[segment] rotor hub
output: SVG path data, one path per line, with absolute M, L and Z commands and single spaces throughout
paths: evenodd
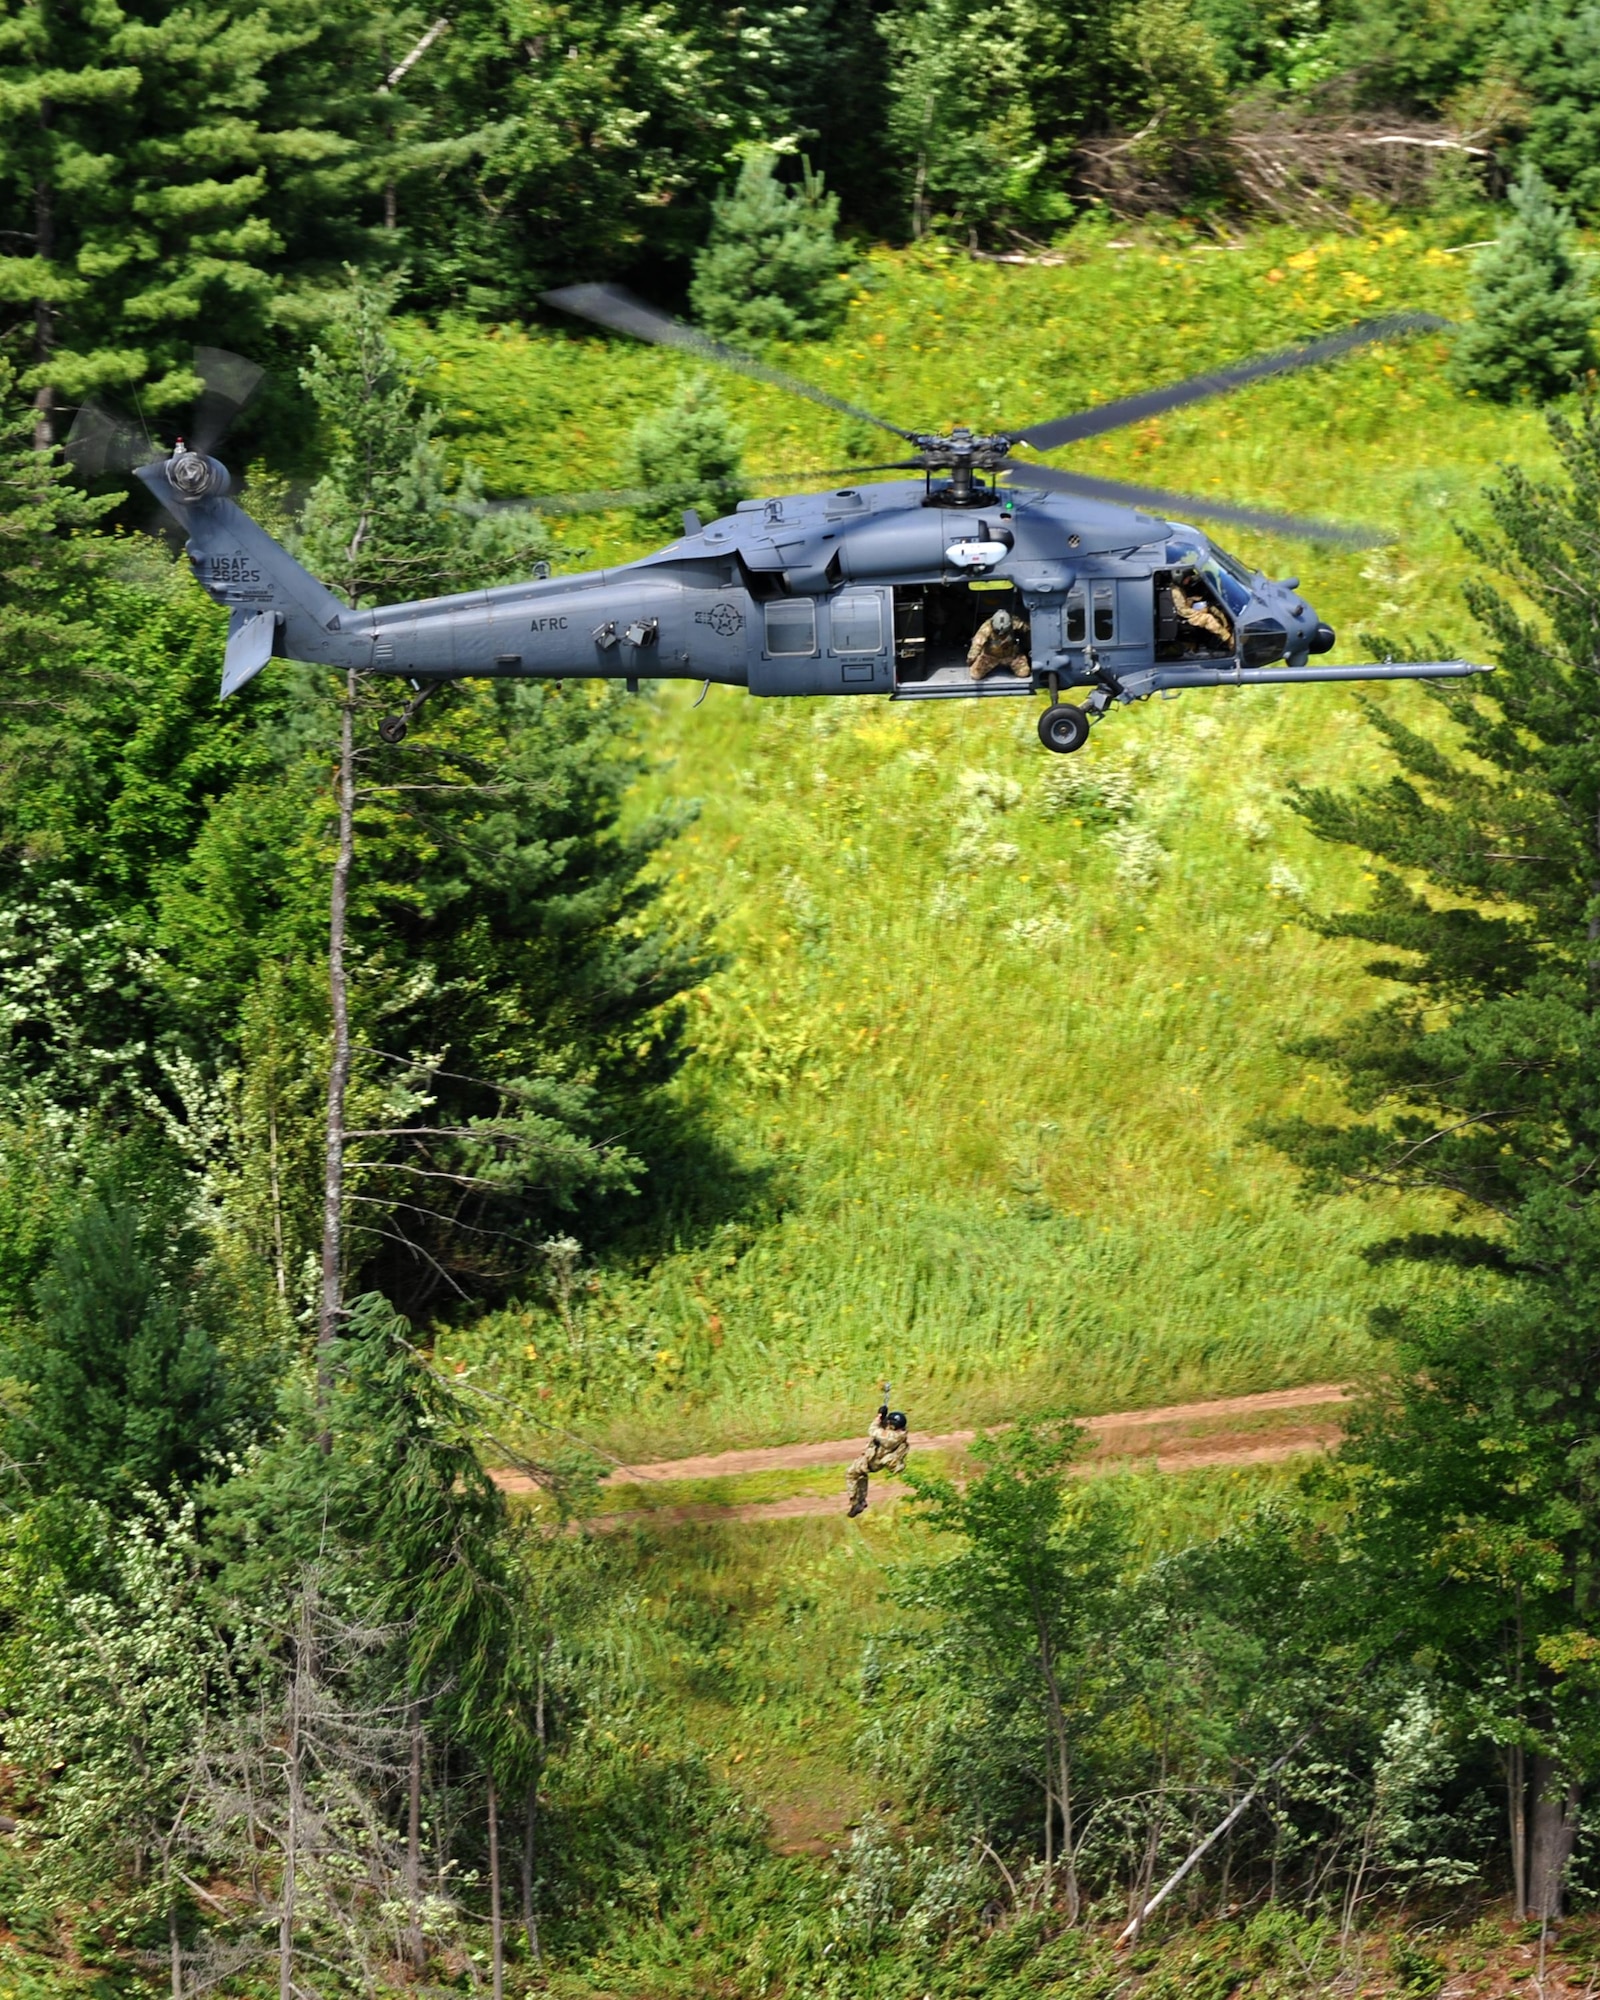
M 925 473 L 949 472 L 949 483 L 929 494 L 930 503 L 946 506 L 974 506 L 992 503 L 996 497 L 993 485 L 978 484 L 974 475 L 987 472 L 991 477 L 1006 465 L 1012 440 L 1004 434 L 990 435 L 976 433 L 964 426 L 955 426 L 949 434 L 918 434 L 914 440 Z
M 1013 439 L 1005 434 L 978 434 L 963 426 L 955 426 L 949 434 L 919 434 L 915 440 L 916 446 L 929 470 L 956 470 L 965 467 L 973 471 L 996 472 L 1007 463 Z
M 216 460 L 199 452 L 184 448 L 180 440 L 166 466 L 166 474 L 169 485 L 180 498 L 192 502 L 223 495 L 229 490 L 230 480 L 225 468 Z

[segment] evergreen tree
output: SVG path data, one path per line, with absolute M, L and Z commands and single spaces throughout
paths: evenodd
M 201 1236 L 185 1213 L 186 1193 L 160 1161 L 132 1152 L 112 1158 L 66 1218 L 36 1293 L 36 1325 L 19 1330 L 9 1367 L 29 1391 L 6 1436 L 6 1448 L 40 1492 L 65 1486 L 84 1496 L 124 1505 L 135 1488 L 193 1480 L 231 1440 L 232 1420 L 240 1414 L 238 1387 L 230 1382 L 218 1337 L 226 1313 Z
M 705 376 L 695 376 L 655 414 L 642 420 L 631 433 L 626 450 L 624 477 L 645 496 L 638 505 L 642 524 L 653 532 L 677 533 L 683 510 L 692 508 L 706 521 L 734 511 L 743 492 L 740 469 L 743 434 L 730 420 L 725 404 Z
M 69 471 L 58 455 L 35 448 L 35 414 L 22 406 L 14 368 L 0 357 L 0 711 L 14 783 L 34 787 L 62 780 L 57 758 L 64 720 L 82 730 L 110 676 L 106 664 L 92 665 L 94 581 L 113 545 L 88 533 L 114 502 L 86 497 L 71 481 Z
M 1482 256 L 1475 271 L 1471 319 L 1458 338 L 1450 372 L 1458 384 L 1502 403 L 1524 398 L 1542 402 L 1567 391 L 1595 359 L 1590 330 L 1594 312 L 1589 259 L 1579 252 L 1569 213 L 1557 207 L 1535 166 L 1526 163 L 1509 195 L 1513 216 L 1493 247 Z
M 519 1281 L 561 1211 L 632 1185 L 660 1087 L 682 1061 L 682 995 L 702 964 L 696 941 L 653 919 L 649 862 L 683 815 L 620 826 L 624 794 L 638 768 L 633 709 L 619 692 L 592 699 L 517 680 L 440 689 L 401 745 L 372 740 L 394 683 L 374 677 L 343 685 L 332 729 L 319 678 L 281 676 L 262 698 L 277 759 L 219 797 L 186 860 L 162 876 L 157 925 L 184 1025 L 218 1057 L 219 1013 L 256 1053 L 239 1086 L 239 1116 L 277 1164 L 249 1177 L 249 1236 L 294 1285 L 327 1217 L 326 1115 L 316 1111 L 304 1075 L 324 1063 L 329 1029 L 328 834 L 343 824 L 346 904 L 342 955 L 350 1065 L 341 1127 L 349 1127 L 347 1273 L 363 1270 L 418 1319 L 439 1299 L 501 1294 Z M 356 602 L 384 601 L 526 576 L 541 530 L 526 517 L 474 515 L 392 344 L 386 318 L 396 285 L 361 281 L 349 290 L 306 374 L 333 433 L 332 465 L 305 508 L 300 550 Z M 327 791 L 328 737 L 350 723 L 336 797 Z M 275 995 L 270 1033 L 256 995 L 258 980 Z
M 1437 1192 L 1457 1210 L 1454 1226 L 1390 1243 L 1383 1254 L 1497 1275 L 1442 1323 L 1425 1314 L 1385 1323 L 1401 1339 L 1396 1386 L 1356 1434 L 1357 1533 L 1370 1553 L 1371 1605 L 1417 1643 L 1433 1644 L 1463 1685 L 1476 1687 L 1486 1732 L 1507 1751 L 1517 1885 L 1537 1911 L 1555 1908 L 1578 1790 L 1600 1772 L 1600 1730 L 1587 1710 L 1593 1577 L 1600 1566 L 1600 1497 L 1592 1446 L 1600 1388 L 1600 1200 L 1594 1180 L 1600 1149 L 1600 760 L 1600 406 L 1587 401 L 1576 423 L 1551 419 L 1565 482 L 1545 486 L 1512 469 L 1491 492 L 1494 529 L 1468 544 L 1482 567 L 1468 594 L 1500 665 L 1488 681 L 1437 693 L 1459 748 L 1447 748 L 1374 703 L 1367 710 L 1401 768 L 1393 778 L 1347 795 L 1308 791 L 1300 807 L 1315 832 L 1370 857 L 1377 877 L 1369 907 L 1324 919 L 1321 930 L 1377 948 L 1370 970 L 1394 984 L 1396 994 L 1306 1051 L 1343 1078 L 1355 1117 L 1345 1125 L 1284 1124 L 1273 1135 L 1322 1187 L 1382 1185 Z M 1502 1699 L 1483 1683 L 1486 1647 L 1502 1661 Z
M 640 7 L 635 0 L 590 0 L 577 8 L 552 0 L 470 0 L 450 13 L 450 29 L 385 97 L 379 108 L 394 149 L 389 159 L 369 161 L 368 176 L 395 221 L 387 243 L 412 269 L 414 290 L 427 300 L 482 312 L 531 311 L 541 290 L 554 283 L 617 273 L 655 250 L 687 258 L 704 209 L 684 196 L 709 184 L 728 144 L 727 84 L 705 35 L 686 24 L 680 11 Z
M 1520 136 L 1519 157 L 1532 165 L 1590 221 L 1600 212 L 1600 43 L 1592 10 L 1581 0 L 1535 0 L 1510 12 L 1495 35 L 1482 36 L 1481 44 L 1518 98 L 1513 115 Z M 1426 38 L 1438 46 L 1436 29 Z
M 696 260 L 689 298 L 698 321 L 708 332 L 755 347 L 774 340 L 804 340 L 828 333 L 841 321 L 849 293 L 849 278 L 839 270 L 841 253 L 836 240 L 838 197 L 824 192 L 821 178 L 805 164 L 800 185 L 789 188 L 777 179 L 777 156 L 765 147 L 747 151 L 734 189 L 714 202 L 710 237 Z
M 301 260 L 337 231 L 359 175 L 353 157 L 361 109 L 379 80 L 353 14 L 310 15 L 288 0 L 245 11 L 224 0 L 176 9 L 138 0 L 127 5 L 27 0 L 0 25 L 0 209 L 23 252 L 0 260 L 0 299 L 30 316 L 32 353 L 23 382 L 35 398 L 41 443 L 59 427 L 54 411 L 97 391 L 139 389 L 147 411 L 178 410 L 200 391 L 190 360 L 194 336 L 232 345 L 259 345 L 271 323 L 278 272 L 292 243 Z M 337 60 L 319 44 L 338 42 Z
M 900 221 L 894 178 L 881 172 L 881 103 L 887 55 L 872 0 L 760 0 L 731 10 L 710 0 L 684 0 L 667 10 L 633 0 L 587 0 L 578 8 L 547 0 L 469 0 L 450 12 L 450 28 L 375 106 L 389 151 L 368 150 L 363 169 L 396 223 L 388 241 L 412 269 L 414 290 L 430 303 L 448 302 L 475 312 L 527 311 L 550 284 L 637 270 L 658 259 L 687 263 L 704 241 L 708 207 L 736 150 L 747 145 L 805 149 L 833 185 L 848 189 L 851 215 L 879 233 L 891 233 Z
M 445 453 L 435 437 L 436 417 L 422 402 L 390 336 L 390 320 L 404 280 L 400 276 L 366 277 L 350 268 L 348 286 L 335 300 L 327 328 L 300 375 L 320 417 L 330 465 L 307 499 L 296 539 L 305 562 L 354 606 L 435 596 L 525 576 L 550 547 L 537 516 L 477 513 L 482 488 L 469 464 L 452 485 Z

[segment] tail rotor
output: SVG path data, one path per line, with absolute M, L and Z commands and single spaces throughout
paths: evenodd
M 227 476 L 213 455 L 231 426 L 255 398 L 265 379 L 265 370 L 241 355 L 219 348 L 199 345 L 194 351 L 194 371 L 202 386 L 170 454 L 156 442 L 144 425 L 106 403 L 92 398 L 80 406 L 64 442 L 64 454 L 80 478 L 89 484 L 129 474 L 157 460 L 169 459 L 174 485 L 188 498 L 227 491 Z

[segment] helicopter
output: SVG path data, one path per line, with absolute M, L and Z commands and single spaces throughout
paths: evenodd
M 902 440 L 906 457 L 814 475 L 842 481 L 827 490 L 752 499 L 710 523 L 686 510 L 680 539 L 622 567 L 355 610 L 310 574 L 231 498 L 231 476 L 210 450 L 182 445 L 134 470 L 182 531 L 197 580 L 230 615 L 220 695 L 235 695 L 275 657 L 397 678 L 411 697 L 378 727 L 386 742 L 400 741 L 423 698 L 444 681 L 483 676 L 553 679 L 686 680 L 743 688 L 756 698 L 874 695 L 900 701 L 1048 696 L 1037 729 L 1047 750 L 1074 753 L 1108 711 L 1161 694 L 1216 685 L 1465 678 L 1491 669 L 1463 660 L 1314 665 L 1336 642 L 1292 578 L 1274 579 L 1240 561 L 1181 515 L 1361 547 L 1388 538 L 1378 533 L 1015 461 L 1018 446 L 1049 451 L 1281 374 L 1329 363 L 1365 345 L 1447 327 L 1433 314 L 1396 314 L 1068 416 L 991 433 L 911 431 L 669 317 L 615 286 L 586 283 L 545 294 L 545 303 L 615 332 L 680 349 L 791 391 Z M 1008 626 L 1017 636 L 1005 661 L 979 678 L 973 656 L 984 634 Z

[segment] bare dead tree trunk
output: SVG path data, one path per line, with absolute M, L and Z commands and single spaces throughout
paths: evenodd
M 280 1304 L 287 1306 L 288 1298 L 287 1271 L 280 1168 L 276 1094 L 275 1089 L 269 1116 L 269 1169 L 272 1210 L 275 1282 Z
M 1269 1769 L 1234 1802 L 1223 1820 L 1194 1847 L 1179 1867 L 1128 1924 L 1117 1940 L 1119 1949 L 1135 1936 L 1145 1920 L 1155 1912 L 1187 1877 L 1213 1845 L 1228 1834 L 1267 1785 L 1272 1782 L 1275 1796 L 1277 1775 L 1310 1737 L 1312 1729 L 1307 1727 Z M 1275 1836 L 1273 1854 L 1272 1900 L 1276 1900 L 1276 1883 L 1281 1825 L 1274 1808 Z
M 1047 1748 L 1044 1775 L 1044 1871 L 1042 1887 L 1044 1901 L 1047 1906 L 1053 1898 L 1054 1886 L 1054 1838 L 1055 1804 L 1053 1784 L 1050 1773 L 1051 1757 Z
M 411 1719 L 405 1876 L 409 1912 L 408 1949 L 414 1969 L 421 1971 L 423 1964 L 424 1942 L 421 1924 L 420 1897 L 421 1873 L 421 1800 L 425 1738 L 421 1712 L 415 1710 Z
M 55 250 L 53 188 L 44 164 L 34 190 L 36 255 L 44 263 L 54 258 Z M 33 400 L 35 415 L 33 442 L 36 450 L 50 450 L 55 442 L 53 414 L 54 388 L 43 381 L 36 388 Z M 49 363 L 55 346 L 55 311 L 48 301 L 41 298 L 34 301 L 34 357 L 40 368 Z M 37 112 L 41 134 L 49 133 L 52 106 L 45 99 Z
M 523 1925 L 534 1965 L 543 1964 L 533 1894 L 535 1850 L 538 1804 L 538 1784 L 536 1779 L 527 1786 L 521 1856 L 521 1911 Z
M 493 2000 L 504 2000 L 504 1947 L 497 1791 L 494 1780 L 490 1776 L 487 1795 L 487 1824 L 490 1880 L 492 1988 Z
M 547 1744 L 545 1663 L 551 1646 L 554 1642 L 552 1637 L 541 1651 L 536 1683 L 535 1734 L 539 1748 L 537 1765 L 526 1790 L 521 1863 L 522 1919 L 534 1965 L 542 1965 L 542 1959 L 534 1901 L 534 1874 L 538 1811 L 538 1790 Z
M 1235 1787 L 1230 1783 L 1229 1795 L 1230 1817 L 1229 1823 L 1230 1831 L 1224 1841 L 1216 1915 L 1219 1920 L 1228 1915 L 1228 1905 L 1231 1882 L 1231 1870 L 1233 1855 L 1233 1840 L 1231 1834 L 1231 1816 L 1235 1802 Z
M 337 847 L 330 892 L 329 977 L 332 1041 L 327 1100 L 321 1290 L 318 1326 L 318 1392 L 324 1402 L 331 1387 L 332 1347 L 337 1336 L 342 1304 L 342 1214 L 345 1138 L 345 1103 L 350 1071 L 350 1038 L 348 988 L 345 956 L 349 886 L 354 850 L 354 713 L 359 679 L 354 668 L 347 671 L 345 692 L 340 708 L 340 746 L 337 779 Z
M 176 1906 L 171 1894 L 169 1880 L 167 1916 L 171 1988 L 172 2000 L 184 2000 L 184 1987 L 182 1967 L 182 1955 Z
M 294 1932 L 301 1797 L 302 1725 L 312 1615 L 309 1588 L 302 1586 L 299 1625 L 295 1636 L 289 1690 L 289 1707 L 286 1752 L 287 1806 L 278 1948 L 279 1970 L 279 2000 L 296 2000 L 294 1973 Z

